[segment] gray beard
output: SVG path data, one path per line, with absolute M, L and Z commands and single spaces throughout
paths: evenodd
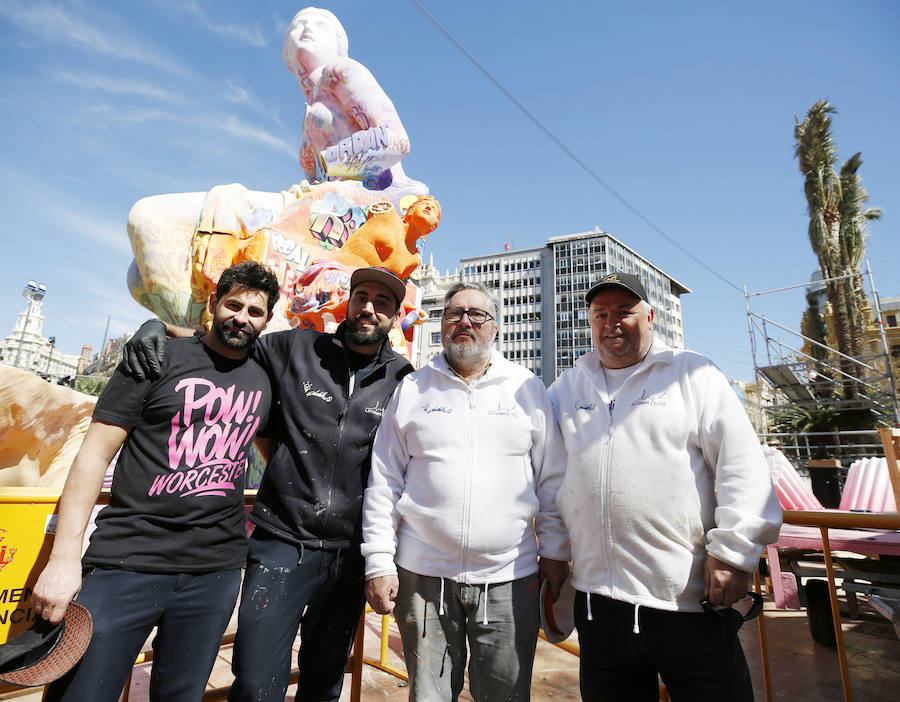
M 489 346 L 485 348 L 477 343 L 459 343 L 454 341 L 450 341 L 445 350 L 448 361 L 451 365 L 472 368 L 485 364 L 490 356 L 491 351 Z

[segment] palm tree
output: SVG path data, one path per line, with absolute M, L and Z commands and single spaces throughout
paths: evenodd
M 810 375 L 809 387 L 814 396 L 820 398 L 831 397 L 834 390 L 834 375 L 826 362 L 830 353 L 822 346 L 827 344 L 827 328 L 819 306 L 818 296 L 815 291 L 809 290 L 806 296 L 808 306 L 801 319 L 801 333 L 809 339 L 818 342 L 818 345 L 805 340 L 802 351 L 817 361 Z
M 827 295 L 832 307 L 838 350 L 849 357 L 856 355 L 846 292 L 846 286 L 832 279 L 847 274 L 841 249 L 841 205 L 843 192 L 841 179 L 835 169 L 836 151 L 831 135 L 831 115 L 837 112 L 826 100 L 819 100 L 810 108 L 805 119 L 796 123 L 794 132 L 796 141 L 795 155 L 804 178 L 804 187 L 810 219 L 808 233 L 812 249 L 816 255 L 826 284 Z M 844 358 L 841 362 L 842 371 L 855 378 L 855 365 Z M 856 388 L 849 385 L 844 397 L 856 395 Z
M 881 219 L 882 209 L 865 207 L 868 198 L 866 190 L 862 187 L 858 172 L 862 162 L 861 153 L 857 152 L 846 161 L 842 167 L 840 173 L 842 196 L 840 204 L 840 235 L 842 259 L 849 270 L 858 271 L 865 251 L 867 221 Z M 863 343 L 863 333 L 866 327 L 864 312 L 866 300 L 860 275 L 846 281 L 845 293 L 850 303 L 849 309 L 854 337 L 854 343 L 858 353 L 862 351 Z

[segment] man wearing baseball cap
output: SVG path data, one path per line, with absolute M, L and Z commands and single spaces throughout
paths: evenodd
M 291 669 L 291 647 L 300 628 L 298 698 L 318 702 L 339 700 L 344 671 L 364 603 L 364 563 L 360 552 L 362 496 L 370 469 L 371 446 L 384 410 L 399 381 L 413 369 L 404 358 L 392 350 L 388 338 L 406 291 L 403 281 L 384 267 L 357 268 L 351 275 L 346 317 L 334 333 L 295 329 L 267 334 L 256 346 L 253 357 L 269 372 L 273 391 L 273 406 L 268 439 L 256 442 L 268 462 L 250 518 L 254 524 L 242 592 L 232 666 L 235 677 L 229 700 L 284 700 Z M 133 373 L 143 375 L 153 364 L 143 365 L 138 356 L 152 356 L 162 325 L 149 323 L 136 334 L 126 354 Z
M 576 621 L 581 649 L 581 690 L 583 699 L 658 699 L 658 674 L 674 700 L 720 699 L 726 689 L 730 699 L 753 700 L 749 673 L 733 617 L 720 616 L 716 608 L 729 607 L 744 598 L 764 544 L 777 540 L 782 517 L 759 442 L 734 391 L 714 363 L 695 353 L 669 348 L 651 334 L 654 313 L 641 280 L 635 275 L 611 271 L 586 293 L 594 351 L 584 355 L 550 387 L 551 397 L 568 454 L 567 471 L 556 501 L 571 537 Z

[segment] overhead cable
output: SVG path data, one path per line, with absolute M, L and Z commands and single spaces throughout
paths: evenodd
M 417 0 L 410 0 L 460 52 L 537 127 L 583 170 L 595 181 L 645 224 L 696 263 L 726 284 L 743 294 L 743 288 L 732 282 L 691 252 L 652 221 L 620 194 L 581 159 L 515 97 Z

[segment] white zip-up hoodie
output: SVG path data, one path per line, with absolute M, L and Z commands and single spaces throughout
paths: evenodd
M 675 351 L 655 339 L 648 354 L 618 389 L 613 407 L 597 352 L 585 354 L 551 386 L 550 393 L 568 453 L 566 474 L 557 501 L 571 538 L 574 562 L 573 583 L 576 589 L 643 606 L 666 610 L 701 611 L 699 603 L 704 593 L 704 563 L 708 554 L 748 572 L 755 571 L 763 545 L 777 540 L 782 516 L 757 436 L 728 381 L 712 362 L 690 351 Z
M 569 560 L 568 537 L 555 503 L 566 462 L 546 387 L 530 371 L 507 360 L 494 348 L 490 367 L 485 375 L 469 386 L 449 369 L 442 353 L 432 358 L 428 365 L 403 379 L 386 410 L 374 441 L 371 473 L 363 504 L 363 545 L 367 578 L 396 573 L 395 564 L 418 574 L 446 578 L 469 584 L 498 583 L 525 577 L 538 571 L 538 536 L 541 556 L 564 561 Z

